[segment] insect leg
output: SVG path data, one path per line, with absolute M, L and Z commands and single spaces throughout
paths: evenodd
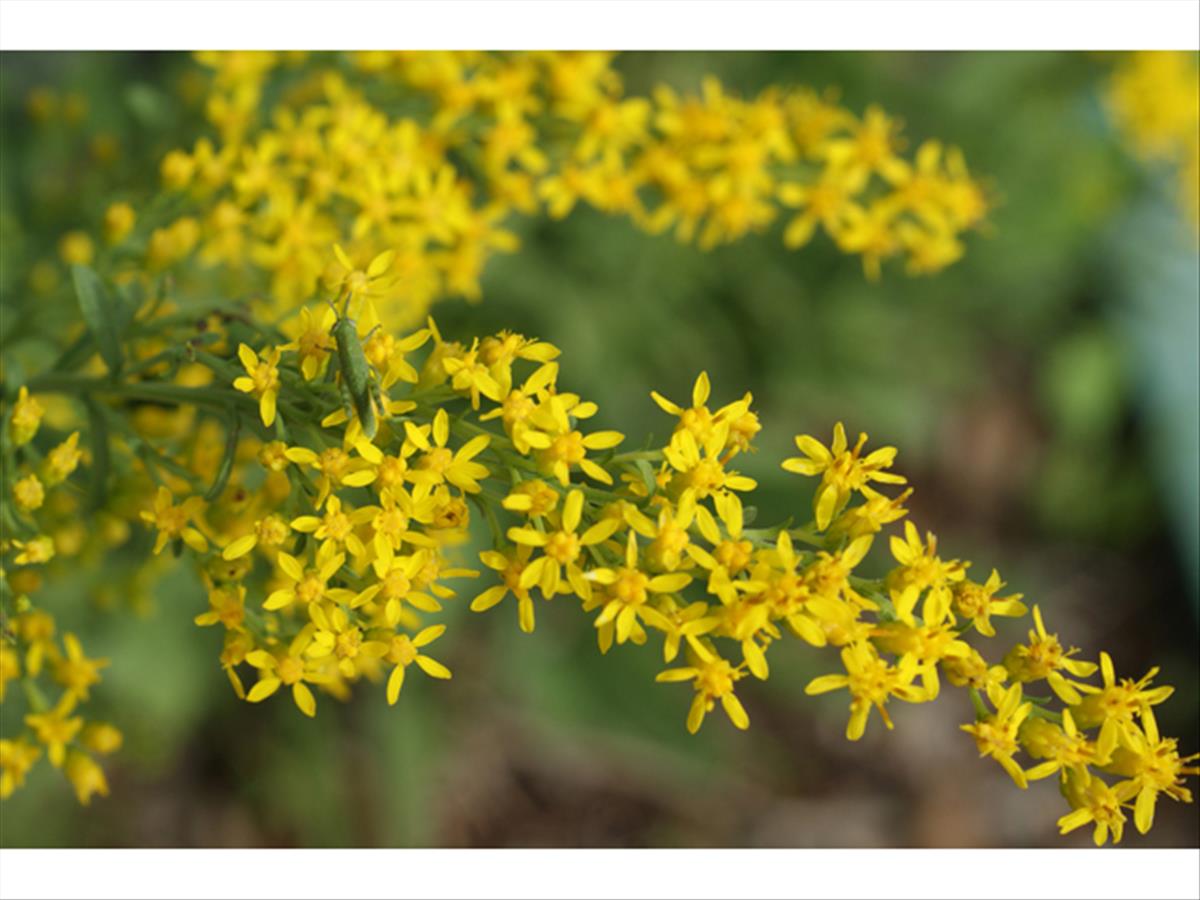
M 389 415 L 385 397 L 378 378 L 372 378 L 369 383 L 372 400 L 380 416 L 386 419 Z
M 342 399 L 343 408 L 348 420 L 351 421 L 355 418 L 355 408 L 352 395 L 344 378 L 338 382 L 339 389 Z

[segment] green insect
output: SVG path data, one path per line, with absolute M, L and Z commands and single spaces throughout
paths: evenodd
M 387 416 L 387 408 L 379 380 L 379 374 L 366 358 L 355 320 L 349 317 L 349 306 L 352 295 L 347 294 L 339 315 L 335 302 L 329 301 L 337 318 L 330 332 L 336 343 L 338 370 L 340 374 L 339 384 L 347 417 L 351 419 L 356 413 L 364 434 L 369 441 L 375 436 L 377 429 L 377 415 Z M 374 333 L 377 324 L 366 337 Z

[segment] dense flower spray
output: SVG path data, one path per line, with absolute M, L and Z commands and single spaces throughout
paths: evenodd
M 821 231 L 843 251 L 860 257 L 871 278 L 892 258 L 905 259 L 910 273 L 935 273 L 962 256 L 964 234 L 984 224 L 989 197 L 957 149 L 931 138 L 907 154 L 900 121 L 873 105 L 860 115 L 838 103 L 835 93 L 790 86 L 771 87 L 752 99 L 739 97 L 709 77 L 694 95 L 661 84 L 648 96 L 627 96 L 610 53 L 359 53 L 346 56 L 232 52 L 197 54 L 211 75 L 204 107 L 215 132 L 166 155 L 159 166 L 165 198 L 142 215 L 119 203 L 106 211 L 101 230 L 157 271 L 194 256 L 204 269 L 236 271 L 240 284 L 263 292 L 274 312 L 286 312 L 354 272 L 352 292 L 375 298 L 381 312 L 399 324 L 418 324 L 433 301 L 446 296 L 480 297 L 479 278 L 489 257 L 519 248 L 511 224 L 522 216 L 564 217 L 580 204 L 707 248 L 768 230 L 780 221 L 786 246 L 799 248 Z M 65 235 L 60 255 L 71 263 L 90 263 L 94 245 L 85 231 Z M 386 250 L 391 255 L 371 273 L 366 265 Z M 345 249 L 334 258 L 327 251 L 334 241 Z
M 806 525 L 751 529 L 744 500 L 757 486 L 736 468 L 761 428 L 750 393 L 713 409 L 708 376 L 699 374 L 688 408 L 653 394 L 674 425 L 665 445 L 623 452 L 624 434 L 591 425 L 600 410 L 561 385 L 558 348 L 508 331 L 463 343 L 445 340 L 433 321 L 370 356 L 366 377 L 378 385 L 399 373 L 381 398 L 371 438 L 347 390 L 349 355 L 329 346 L 306 373 L 305 334 L 295 341 L 249 320 L 184 319 L 160 309 L 137 323 L 161 320 L 152 340 L 130 339 L 132 355 L 165 339 L 169 349 L 146 357 L 164 368 L 130 377 L 49 372 L 6 409 L 9 432 L 37 433 L 32 408 L 44 394 L 66 392 L 113 404 L 144 395 L 156 398 L 153 415 L 118 427 L 104 471 L 87 473 L 127 501 L 154 536 L 150 552 L 187 549 L 209 589 L 209 608 L 195 622 L 226 632 L 221 662 L 238 696 L 257 704 L 285 690 L 302 714 L 316 716 L 321 695 L 344 699 L 358 683 L 378 683 L 393 704 L 413 666 L 428 678 L 449 679 L 452 673 L 431 654 L 445 629 L 436 614 L 466 593 L 476 612 L 513 604 L 520 629 L 534 632 L 539 602 L 574 602 L 594 623 L 601 653 L 623 644 L 659 644 L 665 667 L 657 680 L 691 686 L 687 728 L 695 732 L 717 705 L 738 729 L 751 724 L 737 693 L 740 681 L 770 677 L 769 658 L 787 638 L 837 651 L 843 671 L 813 679 L 807 693 L 849 692 L 848 739 L 860 739 L 874 714 L 891 729 L 890 703 L 932 703 L 946 683 L 970 691 L 978 716 L 963 729 L 1024 788 L 1031 779 L 1058 777 L 1070 809 L 1059 822 L 1064 831 L 1092 823 L 1098 840 L 1120 838 L 1128 810 L 1141 832 L 1150 827 L 1157 798 L 1191 799 L 1182 777 L 1197 770 L 1157 728 L 1152 709 L 1172 693 L 1144 678 L 1119 680 L 1107 653 L 1090 660 L 1048 628 L 1039 607 L 1008 591 L 996 571 L 980 580 L 907 519 L 905 478 L 894 471 L 896 448 L 868 449 L 866 434 L 852 441 L 839 422 L 829 442 L 801 434 L 784 470 L 819 481 Z M 40 754 L 66 769 L 82 797 L 104 789 L 103 776 L 85 754 L 119 745 L 111 726 L 89 725 L 74 713 L 108 661 L 88 659 L 74 636 L 53 641 L 54 622 L 28 599 L 60 546 L 79 554 L 88 542 L 71 538 L 75 497 L 20 510 L 21 481 L 14 482 L 9 514 L 30 538 L 7 541 L 5 593 L 17 614 L 7 620 L 3 685 L 16 680 L 36 701 L 39 681 L 58 684 L 62 699 L 26 717 L 28 733 L 4 743 L 5 790 L 13 790 Z M 455 554 L 474 513 L 488 523 L 492 545 L 478 560 L 488 573 L 480 588 L 467 586 L 481 574 Z M 75 433 L 52 449 L 39 469 L 47 483 L 64 484 L 79 462 Z M 997 617 L 1030 617 L 1027 642 L 994 650 Z M 355 327 L 338 331 L 337 343 L 373 341 L 378 317 L 364 297 Z M 861 571 L 868 549 L 888 531 L 894 566 L 873 576 Z M 32 468 L 26 444 L 5 444 L 19 469 Z M 323 322 L 319 309 L 304 308 L 301 322 Z

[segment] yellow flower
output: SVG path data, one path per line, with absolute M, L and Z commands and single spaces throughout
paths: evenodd
M 980 718 L 976 723 L 959 726 L 974 737 L 981 757 L 991 757 L 1001 765 L 1019 787 L 1023 789 L 1027 788 L 1027 774 L 1013 757 L 1021 748 L 1018 738 L 1021 725 L 1030 714 L 1033 704 L 1027 701 L 1023 702 L 1021 684 L 1015 684 L 1006 690 L 998 686 L 990 687 L 989 698 L 996 709 L 995 713 Z
M 958 632 L 952 624 L 946 623 L 915 626 L 899 622 L 890 622 L 879 626 L 874 633 L 877 646 L 886 652 L 914 659 L 921 673 L 923 685 L 927 699 L 932 700 L 938 697 L 940 690 L 938 667 L 944 660 L 969 656 L 971 647 L 958 638 Z
M 222 551 L 222 558 L 228 561 L 236 560 L 245 556 L 258 546 L 274 550 L 281 546 L 290 535 L 291 531 L 289 524 L 276 514 L 271 514 L 254 522 L 253 531 L 231 541 Z
M 110 205 L 105 211 L 103 223 L 104 236 L 110 244 L 119 244 L 132 230 L 136 221 L 136 214 L 133 209 L 128 203 L 118 202 Z
M 586 529 L 582 535 L 576 534 L 582 518 L 584 499 L 582 491 L 572 489 L 565 500 L 558 530 L 547 533 L 528 528 L 510 528 L 507 533 L 510 540 L 521 545 L 541 549 L 543 553 L 526 566 L 517 583 L 525 590 L 539 585 L 545 598 L 552 598 L 556 593 L 572 591 L 584 600 L 591 597 L 591 587 L 577 561 L 585 549 L 607 540 L 619 526 L 619 522 L 611 519 L 600 521 Z
M 861 536 L 875 534 L 881 531 L 884 526 L 905 517 L 909 513 L 902 505 L 913 493 L 912 488 L 907 488 L 894 498 L 890 498 L 865 485 L 858 490 L 866 502 L 847 509 L 829 525 L 828 534 L 838 537 L 844 536 L 852 540 Z
M 924 544 L 912 520 L 905 522 L 905 537 L 891 536 L 890 549 L 895 558 L 901 565 L 888 574 L 887 583 L 898 619 L 912 625 L 914 611 L 921 594 L 925 591 L 925 602 L 921 610 L 926 625 L 939 625 L 951 615 L 952 587 L 965 578 L 965 569 L 970 565 L 957 560 L 943 561 L 937 555 L 937 539 L 932 533 L 927 533 Z
M 816 695 L 847 687 L 851 694 L 851 713 L 846 732 L 847 740 L 857 740 L 862 738 L 872 706 L 878 710 L 887 728 L 894 727 L 885 705 L 890 696 L 906 702 L 922 702 L 927 699 L 923 690 L 911 684 L 919 671 L 916 659 L 910 656 L 902 658 L 898 665 L 892 666 L 880 657 L 874 646 L 866 641 L 845 646 L 840 654 L 847 673 L 820 676 L 809 682 L 805 689 L 805 694 Z
M 691 430 L 677 430 L 662 455 L 677 473 L 672 480 L 672 487 L 679 490 L 691 490 L 698 500 L 732 491 L 751 491 L 757 487 L 757 481 L 726 469 L 721 455 L 727 442 L 729 428 L 728 423 L 722 423 L 713 429 L 706 443 L 699 445 Z
M 104 722 L 92 722 L 86 726 L 80 738 L 85 747 L 95 752 L 107 755 L 118 751 L 123 743 L 123 736 L 119 729 L 111 724 Z
M 955 614 L 971 621 L 978 632 L 986 637 L 995 637 L 995 630 L 990 621 L 990 616 L 1020 617 L 1025 615 L 1029 609 L 1021 602 L 1022 594 L 1016 594 L 1001 598 L 994 595 L 1004 586 L 997 571 L 993 569 L 986 583 L 980 584 L 967 580 L 958 581 L 952 586 L 953 610 Z
M 200 239 L 200 225 L 194 218 L 184 217 L 166 227 L 156 229 L 151 233 L 147 243 L 146 264 L 151 271 L 157 271 L 178 263 L 190 254 Z
M 1094 825 L 1093 839 L 1096 846 L 1103 846 L 1111 831 L 1113 843 L 1119 843 L 1123 835 L 1125 816 L 1121 809 L 1121 801 L 1113 789 L 1101 779 L 1096 777 L 1083 778 L 1071 771 L 1068 776 L 1064 792 L 1074 810 L 1058 819 L 1059 832 L 1064 835 L 1090 823 Z
M 68 633 L 63 636 L 63 644 L 67 655 L 55 663 L 54 679 L 72 695 L 85 702 L 89 697 L 89 688 L 101 680 L 99 670 L 106 667 L 111 663 L 108 659 L 89 659 L 85 656 L 81 645 L 75 635 Z
M 469 349 L 459 356 L 447 357 L 442 362 L 454 390 L 469 395 L 472 409 L 479 409 L 481 395 L 495 402 L 500 402 L 506 393 L 493 376 L 490 367 L 480 358 L 479 343 L 477 338 Z
M 665 663 L 671 663 L 677 656 L 682 642 L 686 641 L 694 650 L 697 638 L 714 631 L 720 624 L 720 619 L 715 616 L 708 616 L 709 605 L 701 600 L 683 607 L 671 597 L 661 597 L 657 608 L 643 607 L 642 617 L 648 624 L 664 633 L 663 657 Z M 607 643 L 611 646 L 613 628 L 609 628 Z M 601 651 L 606 653 L 607 647 L 602 644 Z M 605 637 L 605 630 L 601 629 L 601 638 Z
M 824 156 L 831 165 L 845 168 L 853 173 L 878 173 L 889 181 L 901 181 L 905 174 L 905 164 L 897 153 L 903 143 L 899 135 L 901 127 L 897 119 L 890 118 L 880 107 L 872 105 L 866 111 L 861 121 L 851 124 L 849 136 L 828 141 L 824 147 Z
M 529 590 L 520 584 L 521 576 L 528 564 L 533 548 L 529 545 L 518 545 L 506 552 L 482 551 L 479 556 L 484 565 L 498 573 L 502 583 L 486 589 L 472 600 L 469 608 L 474 612 L 483 612 L 497 605 L 511 592 L 517 601 L 519 628 L 526 633 L 533 633 L 535 626 L 535 619 L 533 603 Z
M 558 491 L 539 479 L 530 479 L 519 482 L 502 501 L 503 509 L 521 513 L 531 518 L 541 518 L 547 516 L 556 509 L 560 495 Z
M 1160 670 L 1155 666 L 1139 679 L 1124 678 L 1117 682 L 1111 656 L 1102 650 L 1099 658 L 1103 684 L 1102 688 L 1086 684 L 1075 685 L 1084 695 L 1071 709 L 1082 728 L 1101 727 L 1101 742 L 1113 747 L 1119 739 L 1136 738 L 1137 730 L 1134 724 L 1135 717 L 1149 712 L 1152 706 L 1162 703 L 1175 692 L 1172 686 L 1147 687 Z
M 691 680 L 696 693 L 687 718 L 687 728 L 690 733 L 696 733 L 702 725 L 705 715 L 715 707 L 715 703 L 719 700 L 730 722 L 741 731 L 749 728 L 749 717 L 733 690 L 735 682 L 746 675 L 742 667 L 734 667 L 729 662 L 713 653 L 697 640 L 689 644 L 696 658 L 693 666 L 665 670 L 656 676 L 656 681 L 669 683 Z
M 861 452 L 868 436 L 861 432 L 854 448 L 849 450 L 844 425 L 839 421 L 834 428 L 832 445 L 828 449 L 811 435 L 800 435 L 795 438 L 796 446 L 805 456 L 786 459 L 781 465 L 786 471 L 809 476 L 822 475 L 822 481 L 814 497 L 813 506 L 818 530 L 825 530 L 839 511 L 844 508 L 853 491 L 859 491 L 871 481 L 896 484 L 905 483 L 905 477 L 884 470 L 891 468 L 897 452 L 895 447 L 880 448 L 861 458 Z
M 91 239 L 84 231 L 72 231 L 64 235 L 59 242 L 59 254 L 64 263 L 71 265 L 89 266 L 94 258 L 94 245 Z
M 50 536 L 40 535 L 26 542 L 16 539 L 12 539 L 12 544 L 19 552 L 14 559 L 15 563 L 19 565 L 35 565 L 44 564 L 55 556 L 55 542 Z
M 939 228 L 920 226 L 910 222 L 901 222 L 896 225 L 896 236 L 900 244 L 909 255 L 906 267 L 907 272 L 912 275 L 930 274 L 940 271 L 960 259 L 965 254 L 965 246 L 952 232 Z
M 396 258 L 396 252 L 392 250 L 385 251 L 373 257 L 365 269 L 360 269 L 355 266 L 340 245 L 335 244 L 333 250 L 337 264 L 326 280 L 334 290 L 345 295 L 347 300 L 382 297 L 392 285 L 392 280 L 386 277 Z
M 712 548 L 711 554 L 692 541 L 684 549 L 694 561 L 710 572 L 708 591 L 719 596 L 725 604 L 733 603 L 734 597 L 733 578 L 746 570 L 751 563 L 754 545 L 743 537 L 744 521 L 744 512 L 741 501 L 735 494 L 715 496 L 714 504 L 724 526 L 727 537 L 723 537 L 716 520 L 706 507 L 698 505 L 696 509 L 696 526 Z M 785 539 L 785 533 L 781 531 L 780 540 Z
M 196 616 L 193 621 L 197 626 L 206 627 L 220 623 L 227 629 L 237 631 L 243 629 L 245 618 L 245 587 L 241 585 L 210 588 L 208 596 L 209 611 Z
M 317 480 L 318 494 L 314 504 L 319 508 L 325 504 L 333 489 L 341 487 L 363 487 L 375 481 L 377 476 L 376 466 L 384 460 L 380 451 L 368 442 L 360 441 L 354 445 L 355 452 L 359 454 L 359 458 L 352 457 L 340 446 L 329 447 L 319 453 L 307 447 L 300 446 L 287 448 L 283 455 L 291 462 L 311 468 L 320 473 Z
M 273 348 L 257 355 L 250 347 L 243 343 L 239 345 L 238 356 L 248 375 L 236 378 L 233 383 L 234 388 L 240 392 L 252 394 L 259 398 L 259 409 L 263 424 L 268 427 L 274 425 L 280 381 L 277 367 L 281 353 L 281 348 Z
M 45 492 L 43 485 L 36 474 L 30 474 L 14 482 L 12 490 L 14 501 L 19 509 L 27 512 L 39 509 L 44 502 Z
M 479 357 L 488 367 L 493 377 L 500 386 L 503 393 L 507 393 L 512 387 L 512 366 L 518 360 L 525 360 L 545 364 L 557 358 L 561 352 L 558 348 L 547 342 L 535 339 L 507 330 L 502 330 L 495 335 L 482 338 L 479 348 Z
M 1180 757 L 1177 739 L 1160 737 L 1154 713 L 1148 707 L 1141 715 L 1141 727 L 1128 729 L 1104 771 L 1127 779 L 1114 786 L 1117 797 L 1123 802 L 1136 798 L 1134 806 L 1134 820 L 1139 833 L 1147 833 L 1152 825 L 1156 801 L 1159 794 L 1165 794 L 1172 799 L 1187 803 L 1193 802 L 1191 793 L 1184 785 L 1184 776 L 1200 774 L 1200 767 L 1185 765 L 1200 758 L 1200 754 Z
M 322 541 L 321 547 L 331 546 L 336 550 L 347 549 L 356 559 L 365 555 L 365 547 L 355 532 L 355 528 L 371 520 L 375 512 L 370 506 L 343 512 L 342 502 L 336 494 L 328 498 L 321 517 L 311 515 L 298 517 L 292 520 L 290 527 L 297 532 L 310 533 L 318 540 Z
M 63 695 L 59 702 L 51 711 L 43 713 L 32 713 L 25 716 L 25 723 L 33 730 L 38 741 L 46 746 L 48 758 L 55 767 L 61 767 L 65 758 L 67 746 L 76 736 L 83 727 L 83 719 L 77 716 L 69 716 L 75 707 L 77 698 L 75 694 L 68 692 Z
M 1037 780 L 1059 772 L 1064 783 L 1071 771 L 1084 780 L 1088 777 L 1088 766 L 1106 762 L 1112 750 L 1092 742 L 1077 728 L 1069 709 L 1063 709 L 1061 726 L 1040 717 L 1029 718 L 1022 724 L 1019 737 L 1021 745 L 1033 758 L 1047 760 L 1024 773 L 1030 781 Z
M 285 586 L 274 591 L 264 600 L 263 608 L 272 611 L 285 608 L 297 602 L 307 607 L 329 596 L 342 597 L 341 593 L 331 593 L 328 583 L 341 568 L 345 561 L 345 555 L 337 551 L 336 543 L 325 542 L 317 551 L 314 567 L 306 569 L 300 560 L 290 554 L 280 551 L 275 561 L 285 580 Z M 345 595 L 353 596 L 353 592 L 344 591 Z
M 0 703 L 2 703 L 6 694 L 8 683 L 19 678 L 21 674 L 20 658 L 15 648 L 4 642 L 0 647 Z
M 43 407 L 36 398 L 30 395 L 26 386 L 20 386 L 17 399 L 13 406 L 12 414 L 9 423 L 9 432 L 14 446 L 21 446 L 29 442 L 37 432 L 45 412 Z
M 385 658 L 387 662 L 395 665 L 388 679 L 386 691 L 388 704 L 395 705 L 403 685 L 407 667 L 415 662 L 428 676 L 439 679 L 451 679 L 451 672 L 443 664 L 420 652 L 420 648 L 427 646 L 443 634 L 445 630 L 444 624 L 423 629 L 411 638 L 404 634 L 397 634 L 393 636 Z
M 246 695 L 247 702 L 257 703 L 273 695 L 283 686 L 290 686 L 294 703 L 303 714 L 309 717 L 315 716 L 316 700 L 308 684 L 329 684 L 330 677 L 319 670 L 314 662 L 303 654 L 312 639 L 313 629 L 311 625 L 302 630 L 283 653 L 273 654 L 265 650 L 254 650 L 246 654 L 245 661 L 259 670 L 259 679 Z
M 47 455 L 41 469 L 42 479 L 47 486 L 53 486 L 61 483 L 74 472 L 82 458 L 82 452 L 78 447 L 80 433 L 76 430 L 67 439 L 53 448 Z
M 317 659 L 332 657 L 335 661 L 342 677 L 351 678 L 357 674 L 356 662 L 365 659 L 378 659 L 388 652 L 388 645 L 380 641 L 365 640 L 362 629 L 352 621 L 346 611 L 336 606 L 327 612 L 320 604 L 312 604 L 308 610 L 316 629 L 304 652 L 306 656 Z
M 1061 670 L 1077 677 L 1088 677 L 1096 671 L 1097 664 L 1069 658 L 1078 652 L 1078 648 L 1063 649 L 1056 634 L 1049 634 L 1046 630 L 1039 608 L 1036 604 L 1033 608 L 1035 628 L 1029 630 L 1029 645 L 1017 645 L 1011 649 L 1004 659 L 1004 665 L 1015 680 L 1026 683 L 1045 679 L 1058 698 L 1067 704 L 1078 705 L 1083 700 L 1078 689 L 1082 686 L 1064 677 Z M 1077 717 L 1077 722 L 1087 721 L 1087 717 Z
M 36 676 L 41 673 L 43 661 L 47 658 L 53 658 L 57 652 L 53 640 L 55 629 L 55 622 L 52 616 L 42 610 L 31 610 L 19 615 L 15 622 L 17 635 L 28 645 L 25 661 L 26 670 L 29 675 Z
M 0 799 L 7 799 L 19 787 L 23 786 L 26 774 L 30 771 L 41 755 L 41 748 L 27 742 L 23 736 L 15 739 L 0 739 Z
M 143 510 L 140 514 L 141 520 L 157 528 L 157 537 L 153 552 L 158 555 L 171 540 L 180 539 L 198 553 L 205 553 L 208 548 L 207 540 L 199 530 L 189 524 L 199 513 L 204 505 L 203 499 L 198 497 L 189 497 L 179 504 L 174 504 L 170 490 L 164 486 L 158 486 L 152 511 Z
M 706 443 L 711 435 L 717 417 L 707 408 L 706 404 L 711 392 L 711 385 L 707 373 L 702 371 L 697 377 L 692 390 L 692 406 L 686 409 L 671 401 L 656 391 L 651 392 L 652 399 L 666 413 L 678 417 L 679 421 L 676 426 L 676 433 L 681 430 L 688 430 L 700 445 Z
M 539 432 L 530 432 L 524 437 L 531 447 L 537 448 L 537 458 L 544 471 L 554 475 L 564 487 L 569 484 L 571 466 L 579 466 L 586 475 L 605 484 L 613 484 L 612 476 L 604 469 L 586 457 L 587 450 L 605 450 L 615 448 L 624 440 L 624 435 L 615 431 L 598 431 L 585 436 L 579 430 L 565 430 L 553 438 Z
M 385 621 L 389 627 L 394 627 L 401 621 L 404 603 L 425 612 L 439 612 L 442 608 L 439 602 L 420 588 L 420 576 L 430 561 L 424 550 L 405 556 L 395 555 L 390 544 L 383 546 L 384 551 L 372 561 L 372 568 L 378 581 L 361 592 L 352 601 L 350 606 L 357 608 L 373 600 L 382 601 Z
M 531 437 L 541 446 L 548 446 L 547 440 L 535 428 L 535 422 L 545 407 L 539 407 L 539 402 L 544 403 L 552 390 L 558 371 L 558 364 L 551 362 L 542 365 L 522 383 L 521 387 L 506 392 L 498 407 L 480 416 L 480 422 L 500 418 L 506 432 L 512 440 L 517 451 L 528 455 L 532 450 L 526 437 Z M 548 427 L 553 428 L 555 423 L 550 422 Z
M 797 249 L 807 244 L 812 237 L 818 224 L 822 226 L 827 234 L 836 238 L 843 230 L 847 213 L 867 183 L 868 174 L 865 170 L 835 165 L 826 165 L 819 177 L 810 184 L 798 183 L 785 183 L 779 187 L 779 199 L 783 205 L 802 210 L 787 226 L 784 232 L 784 244 L 790 249 Z
M 72 750 L 67 757 L 64 771 L 75 791 L 79 803 L 85 806 L 89 805 L 93 795 L 108 796 L 109 788 L 102 768 L 87 754 Z
M 405 421 L 405 433 L 409 443 L 423 452 L 408 473 L 408 480 L 417 485 L 428 488 L 447 482 L 469 493 L 478 493 L 480 488 L 477 480 L 490 475 L 486 466 L 473 461 L 476 456 L 488 447 L 491 438 L 486 435 L 476 435 L 455 452 L 446 447 L 450 432 L 449 418 L 444 409 L 438 409 L 431 426 L 417 426 Z M 433 439 L 432 444 L 429 439 L 431 434 Z
M 646 558 L 652 567 L 667 571 L 674 571 L 682 566 L 690 540 L 689 531 L 696 516 L 697 506 L 694 493 L 689 490 L 682 494 L 674 509 L 667 506 L 660 509 L 657 520 L 653 520 L 634 508 L 626 509 L 625 522 L 636 532 L 650 540 L 646 553 Z
M 863 261 L 864 274 L 871 281 L 878 281 L 881 271 L 881 262 L 899 251 L 901 247 L 898 231 L 897 210 L 893 205 L 883 202 L 875 202 L 866 208 L 856 205 L 847 207 L 844 226 L 838 237 L 838 246 L 844 252 L 861 254 Z
M 652 595 L 673 594 L 683 590 L 693 579 L 687 573 L 675 573 L 652 576 L 638 568 L 638 546 L 635 532 L 631 530 L 627 538 L 624 566 L 617 569 L 602 567 L 590 569 L 584 577 L 607 588 L 607 599 L 594 623 L 598 629 L 614 621 L 617 644 L 624 643 L 629 637 L 638 618 L 646 621 L 647 602 Z
M 300 369 L 305 379 L 311 381 L 317 377 L 329 356 L 336 349 L 336 342 L 331 333 L 336 317 L 334 310 L 328 306 L 322 306 L 314 313 L 310 307 L 301 307 L 298 324 L 288 324 L 287 333 L 295 335 L 294 339 L 278 348 L 282 351 L 289 350 L 295 351 L 300 360 Z
M 160 165 L 160 172 L 164 187 L 171 191 L 179 191 L 188 186 L 195 171 L 195 162 L 189 155 L 182 151 L 172 150 L 163 159 Z
M 364 353 L 367 359 L 381 375 L 380 383 L 383 390 L 387 390 L 398 381 L 414 384 L 419 380 L 417 370 L 405 359 L 406 355 L 421 347 L 429 340 L 431 333 L 426 329 L 420 329 L 399 340 L 383 330 L 378 330 L 364 342 Z
M 993 685 L 1002 686 L 1009 676 L 1003 665 L 990 665 L 975 648 L 970 648 L 969 653 L 963 656 L 950 657 L 942 661 L 942 668 L 950 684 L 957 687 L 971 687 L 984 692 L 991 690 Z

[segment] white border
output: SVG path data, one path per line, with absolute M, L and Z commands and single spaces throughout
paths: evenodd
M 0 0 L 0 50 L 246 49 L 716 49 L 767 50 L 799 49 L 920 50 L 970 49 L 1105 50 L 1128 49 L 1200 49 L 1200 4 L 1193 0 L 740 0 L 321 0 Z
M 5 897 L 198 898 L 233 896 L 264 898 L 488 897 L 511 898 L 689 897 L 698 899 L 738 897 L 850 897 L 941 898 L 1045 897 L 1102 899 L 1135 897 L 1194 898 L 1200 895 L 1200 850 L 1121 849 L 1045 851 L 793 850 L 560 851 L 504 850 L 116 851 L 0 851 L 0 895 Z
M 0 0 L 0 49 L 154 49 L 534 48 L 613 49 L 1031 49 L 1200 49 L 1200 4 L 1192 0 L 988 0 L 862 0 L 634 2 L 630 0 L 396 2 L 292 0 L 157 0 Z M 211 897 L 235 894 L 259 897 L 522 897 L 842 897 L 885 896 L 908 898 L 1046 896 L 1103 898 L 1200 896 L 1200 850 L 1156 851 L 1126 849 L 1099 851 L 751 851 L 729 850 L 629 851 L 0 851 L 0 897 Z

